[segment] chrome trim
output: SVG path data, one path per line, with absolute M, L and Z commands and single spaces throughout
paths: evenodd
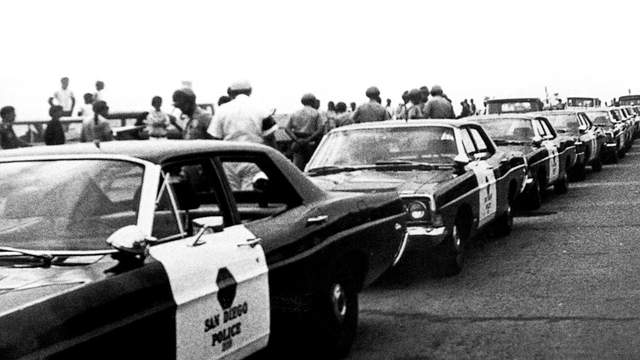
M 446 227 L 442 226 L 443 227 L 436 227 L 412 226 L 407 226 L 407 234 L 410 236 L 433 236 L 431 237 L 439 236 L 443 236 L 446 232 Z
M 401 246 L 392 264 L 392 266 L 395 266 L 399 261 L 404 253 L 406 249 L 406 245 L 408 241 L 408 236 L 409 238 L 408 232 L 405 231 L 405 233 L 402 241 Z

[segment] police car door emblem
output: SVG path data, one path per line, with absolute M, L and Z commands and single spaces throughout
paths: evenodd
M 235 299 L 237 287 L 237 283 L 235 279 L 231 273 L 225 266 L 219 269 L 217 276 L 216 282 L 218 289 L 217 297 L 222 309 L 226 309 L 230 308 L 233 303 Z

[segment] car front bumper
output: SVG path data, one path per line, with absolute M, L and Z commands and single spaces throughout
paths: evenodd
M 407 226 L 408 243 L 408 247 L 412 249 L 416 248 L 423 247 L 427 248 L 436 246 L 443 242 L 447 235 L 446 227 L 437 227 L 415 226 Z

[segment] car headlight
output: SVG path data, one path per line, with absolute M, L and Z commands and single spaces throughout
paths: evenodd
M 408 207 L 408 211 L 410 215 L 410 217 L 414 220 L 419 220 L 423 219 L 426 216 L 427 212 L 427 208 L 426 206 L 423 202 L 415 200 L 409 203 Z

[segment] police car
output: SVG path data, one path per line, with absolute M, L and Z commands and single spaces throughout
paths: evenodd
M 345 355 L 355 336 L 358 316 L 358 292 L 385 271 L 397 258 L 405 237 L 405 211 L 397 193 L 369 195 L 325 192 L 314 185 L 283 156 L 266 146 L 216 141 L 167 141 L 134 141 L 68 145 L 5 151 L 0 153 L 0 359 L 32 358 L 191 359 L 242 358 L 265 347 L 275 339 L 299 335 L 309 340 L 312 350 L 331 356 Z M 287 323 L 291 319 L 299 319 L 300 323 Z
M 533 116 L 529 114 L 518 114 L 516 115 L 489 115 L 472 118 L 472 120 L 480 124 L 494 141 L 496 145 L 504 151 L 523 153 L 526 159 L 527 169 L 526 186 L 519 200 L 524 205 L 532 210 L 541 207 L 542 194 L 548 187 L 553 186 L 556 193 L 562 194 L 568 192 L 568 171 L 576 162 L 576 151 L 573 140 L 558 135 L 546 118 Z
M 594 125 L 588 116 L 583 111 L 571 110 L 557 110 L 529 114 L 546 118 L 555 132 L 560 135 L 572 139 L 576 148 L 576 161 L 570 172 L 576 180 L 583 180 L 586 175 L 586 165 L 591 166 L 592 170 L 598 172 L 602 170 L 601 151 L 605 142 L 605 135 L 603 131 Z
M 478 124 L 457 120 L 431 120 L 393 121 L 357 124 L 334 129 L 325 136 L 305 169 L 306 173 L 323 189 L 334 191 L 375 193 L 395 189 L 399 191 L 410 218 L 407 224 L 410 250 L 419 250 L 429 248 L 436 253 L 435 260 L 442 275 L 453 275 L 459 273 L 463 266 L 466 244 L 478 231 L 492 226 L 498 235 L 507 235 L 511 230 L 513 222 L 512 207 L 524 184 L 526 168 L 523 156 L 505 152 L 498 148 Z M 424 257 L 423 253 L 412 251 L 420 256 Z

